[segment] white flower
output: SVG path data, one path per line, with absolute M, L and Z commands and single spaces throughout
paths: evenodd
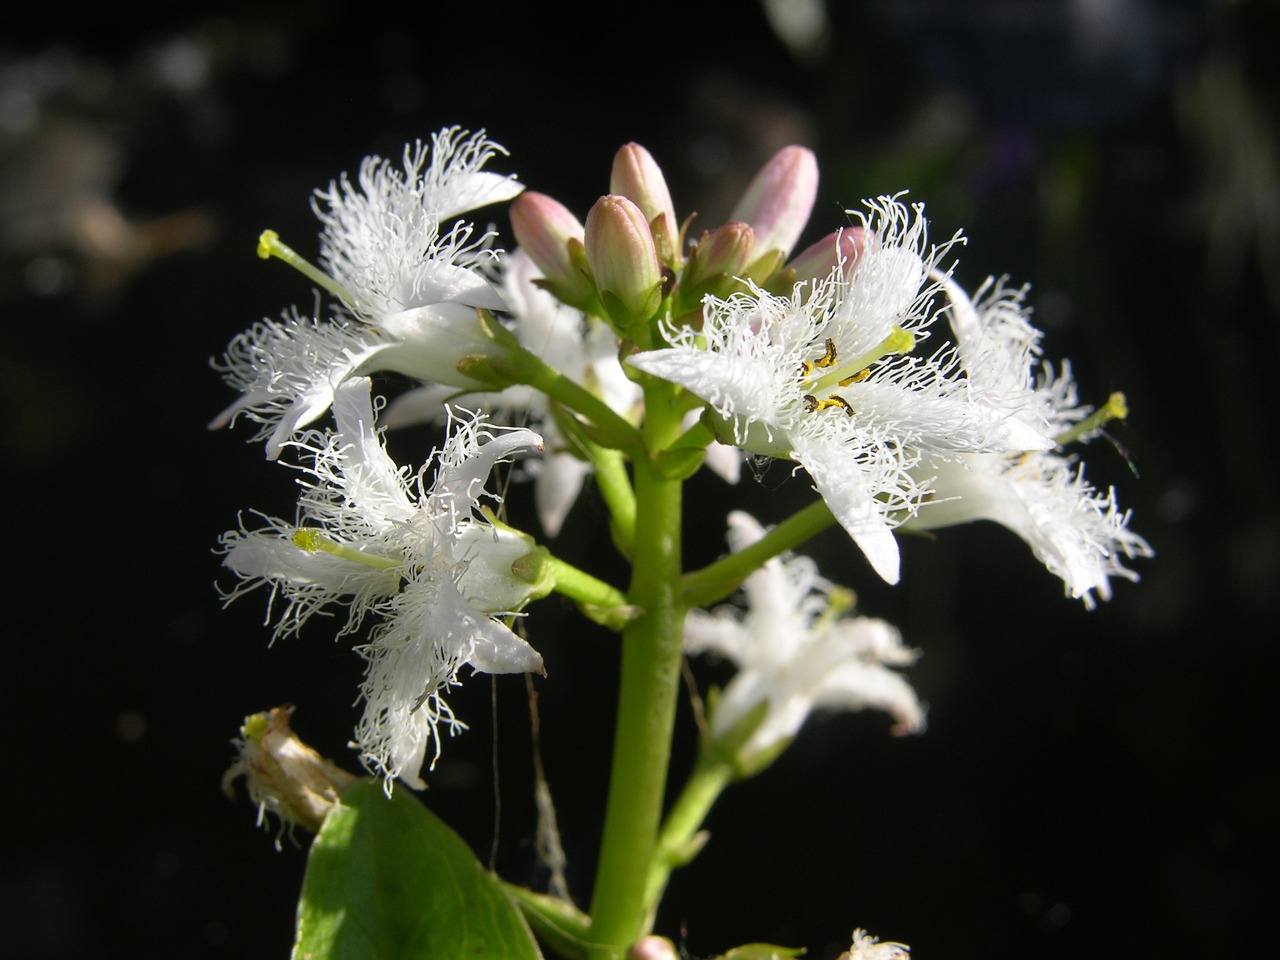
M 430 149 L 420 142 L 404 150 L 403 171 L 380 157 L 365 158 L 355 187 L 345 175 L 316 196 L 312 206 L 322 223 L 321 256 L 327 275 L 303 263 L 304 271 L 341 298 L 342 306 L 333 320 L 303 319 L 294 312 L 279 321 L 266 320 L 235 338 L 216 367 L 242 396 L 210 424 L 215 429 L 235 420 L 241 413 L 264 426 L 257 437 L 266 440 L 268 457 L 277 457 L 288 438 L 320 416 L 332 403 L 334 387 L 349 377 L 376 371 L 393 371 L 466 389 L 479 385 L 455 370 L 462 355 L 488 353 L 493 347 L 477 321 L 476 308 L 501 309 L 505 303 L 486 273 L 497 262 L 491 232 L 476 236 L 474 225 L 454 217 L 480 206 L 511 199 L 524 188 L 511 177 L 483 171 L 484 164 L 503 149 L 484 136 L 450 128 L 433 135 Z
M 519 249 L 505 260 L 504 291 L 519 343 L 561 373 L 597 395 L 623 417 L 634 421 L 640 416 L 642 389 L 626 377 L 618 360 L 618 338 L 605 323 L 561 302 L 534 283 L 542 276 L 531 258 Z M 537 477 L 535 495 L 539 518 L 547 534 L 555 537 L 592 467 L 572 451 L 559 431 L 543 394 L 526 386 L 514 386 L 497 393 L 469 392 L 468 402 L 510 418 L 524 417 L 537 424 L 545 439 L 546 457 L 529 465 Z M 438 419 L 446 402 L 462 391 L 439 385 L 429 385 L 402 394 L 390 404 L 384 421 L 389 428 Z
M 726 300 L 707 298 L 703 328 L 670 330 L 672 347 L 635 355 L 627 361 L 639 369 L 681 385 L 705 401 L 721 424 L 722 438 L 752 452 L 793 459 L 809 472 L 817 490 L 881 576 L 891 584 L 898 580 L 899 557 L 892 529 L 916 511 L 929 487 L 914 469 L 924 454 L 1019 449 L 1049 444 L 1000 411 L 972 402 L 958 373 L 954 350 L 943 349 L 926 358 L 909 355 L 936 317 L 931 304 L 939 284 L 927 282 L 930 271 L 952 243 L 928 251 L 921 207 L 910 210 L 890 198 L 869 205 L 876 221 L 866 225 L 868 241 L 849 277 L 838 267 L 825 282 L 798 286 L 790 297 L 774 297 L 758 289 Z
M 479 385 L 456 370 L 459 357 L 492 352 L 493 343 L 484 333 L 472 309 L 459 316 L 438 309 L 402 315 L 394 331 L 339 316 L 327 321 L 300 316 L 295 309 L 286 312 L 280 320 L 265 319 L 233 339 L 222 359 L 213 365 L 222 372 L 224 381 L 242 395 L 209 424 L 211 430 L 226 426 L 241 415 L 261 426 L 254 439 L 266 441 L 268 459 L 277 459 L 292 435 L 317 419 L 332 405 L 335 387 L 352 376 L 378 371 L 397 372 L 446 384 L 450 394 Z
M 420 142 L 404 150 L 403 173 L 387 160 L 374 156 L 364 159 L 358 177 L 358 190 L 345 176 L 317 194 L 312 206 L 322 223 L 321 260 L 350 297 L 349 306 L 362 318 L 384 325 L 403 313 L 447 303 L 502 310 L 503 300 L 484 275 L 482 269 L 496 262 L 496 252 L 489 249 L 492 232 L 475 237 L 473 225 L 464 221 L 447 222 L 461 213 L 514 198 L 524 188 L 513 177 L 483 171 L 484 165 L 504 148 L 487 139 L 483 131 L 471 134 L 454 126 L 433 135 L 430 148 Z
M 1085 479 L 1083 465 L 1055 450 L 1032 450 L 1024 453 L 968 454 L 927 463 L 921 469 L 931 475 L 936 501 L 926 505 L 906 525 L 913 529 L 934 529 L 983 518 L 1000 523 L 1022 538 L 1048 570 L 1063 580 L 1067 594 L 1094 607 L 1094 592 L 1104 600 L 1111 597 L 1110 577 L 1138 578 L 1122 559 L 1154 555 L 1146 541 L 1128 529 L 1130 514 L 1117 508 L 1113 491 L 1102 494 Z M 973 299 L 950 280 L 945 285 L 953 306 L 950 315 L 964 365 L 981 401 L 1048 436 L 1065 436 L 1081 429 L 1091 410 L 1078 404 L 1075 386 L 1066 365 L 1058 375 L 1045 363 L 1037 374 L 1039 332 L 1027 321 L 1023 291 L 1009 291 L 1000 283 L 988 280 Z
M 460 727 L 440 695 L 464 663 L 487 673 L 541 671 L 542 657 L 493 616 L 517 610 L 529 597 L 531 588 L 511 575 L 511 563 L 530 549 L 520 536 L 493 527 L 475 514 L 488 474 L 500 460 L 540 447 L 541 439 L 529 430 L 491 428 L 480 416 L 453 420 L 446 443 L 415 476 L 395 466 L 375 429 L 369 380 L 360 378 L 342 383 L 335 391 L 336 432 L 307 434 L 294 444 L 315 459 L 304 471 L 297 524 L 267 517 L 265 529 L 232 531 L 223 536 L 224 564 L 243 580 L 227 600 L 264 585 L 270 589 L 269 620 L 278 598 L 285 603 L 276 620 L 275 637 L 296 633 L 311 615 L 346 607 L 346 620 L 338 635 L 354 631 L 369 614 L 381 620 L 362 653 L 371 664 L 362 692 L 366 707 L 356 737 L 366 765 L 390 778 L 400 777 L 418 787 L 427 746 L 434 741 L 438 755 L 437 724 Z
M 732 660 L 740 668 L 720 697 L 712 718 L 712 733 L 719 738 L 726 735 L 763 702 L 768 704 L 764 718 L 743 749 L 746 756 L 762 753 L 794 737 L 812 710 L 827 708 L 854 710 L 873 708 L 885 710 L 895 718 L 895 733 L 916 732 L 924 728 L 924 712 L 911 686 L 889 667 L 913 664 L 919 653 L 902 646 L 899 632 L 884 621 L 862 617 L 839 618 L 840 608 L 832 603 L 832 586 L 820 577 L 809 557 L 772 558 L 744 581 L 746 612 L 727 606 L 713 612 L 691 611 L 686 618 L 684 648 L 690 654 L 712 652 Z M 729 544 L 736 553 L 762 538 L 765 530 L 748 514 L 736 511 L 729 514 Z

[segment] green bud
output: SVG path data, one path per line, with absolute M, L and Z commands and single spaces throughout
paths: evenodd
M 750 262 L 755 242 L 754 230 L 746 223 L 733 221 L 703 234 L 692 250 L 680 280 L 681 302 L 690 308 L 701 300 L 705 292 L 722 296 L 730 291 L 722 289 L 735 278 L 744 277 L 746 265 Z
M 607 195 L 596 202 L 588 214 L 585 229 L 585 253 L 604 307 L 620 332 L 648 323 L 661 302 L 663 276 L 649 225 L 639 207 L 624 196 Z

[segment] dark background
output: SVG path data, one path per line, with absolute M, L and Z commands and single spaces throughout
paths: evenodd
M 710 818 L 711 844 L 672 884 L 658 926 L 700 957 L 752 939 L 807 946 L 820 959 L 845 948 L 854 925 L 912 944 L 917 958 L 1231 956 L 1257 953 L 1275 901 L 1275 634 L 1280 566 L 1275 381 L 1280 254 L 1275 3 L 1113 0 L 829 2 L 822 42 L 788 48 L 755 3 L 655 4 L 572 14 L 553 4 L 416 5 L 416 15 L 373 4 L 281 3 L 221 9 L 57 1 L 8 9 L 0 49 L 0 441 L 7 494 L 6 611 L 0 667 L 7 712 L 0 957 L 283 957 L 306 855 L 255 829 L 249 802 L 228 803 L 217 788 L 242 716 L 287 701 L 297 705 L 295 728 L 323 752 L 346 763 L 361 662 L 320 625 L 269 650 L 257 598 L 219 610 L 213 542 L 243 507 L 291 513 L 292 476 L 265 464 L 243 430 L 210 435 L 203 426 L 231 397 L 206 363 L 256 318 L 311 299 L 305 280 L 253 256 L 257 234 L 269 225 L 306 255 L 316 250 L 307 194 L 373 151 L 387 155 L 447 124 L 482 127 L 512 151 L 505 169 L 582 213 L 606 187 L 612 151 L 628 139 L 645 143 L 665 167 L 679 210 L 719 223 L 755 166 L 789 141 L 813 146 L 824 173 L 811 237 L 834 228 L 861 197 L 908 188 L 927 204 L 937 238 L 966 229 L 958 276 L 971 287 L 992 271 L 1030 282 L 1050 357 L 1070 357 L 1087 402 L 1123 388 L 1134 414 L 1089 452 L 1089 477 L 1117 489 L 1159 555 L 1108 604 L 1086 613 L 1007 531 L 984 525 L 905 543 L 902 587 L 877 585 L 847 538 L 830 533 L 814 545 L 824 573 L 860 590 L 862 613 L 889 617 L 925 655 L 910 677 L 931 711 L 925 736 L 894 740 L 882 715 L 818 717 L 772 770 L 730 791 Z M 528 621 L 550 675 L 538 681 L 546 762 L 580 903 L 589 899 L 611 726 L 616 644 L 548 601 Z M 488 860 L 501 799 L 496 865 L 510 880 L 545 883 L 533 859 L 528 710 L 522 680 L 474 678 L 451 701 L 473 729 L 450 744 L 424 798 Z M 775 523 L 811 495 L 778 464 L 736 491 L 700 476 L 689 491 L 689 563 L 715 558 L 727 502 Z M 582 565 L 611 564 L 599 500 L 588 490 L 555 548 Z M 429 437 L 404 436 L 396 450 L 420 455 Z M 511 514 L 529 517 L 528 489 L 516 488 Z M 699 664 L 703 684 L 729 674 Z

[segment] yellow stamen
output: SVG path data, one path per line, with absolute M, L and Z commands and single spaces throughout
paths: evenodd
M 807 412 L 811 413 L 835 407 L 843 409 L 848 416 L 853 417 L 856 412 L 847 401 L 837 395 L 832 395 L 825 399 L 819 400 L 811 395 L 804 395 L 803 400 Z
M 841 387 L 845 387 L 866 380 L 870 375 L 870 369 L 863 369 L 863 370 L 851 376 L 841 380 L 837 383 Z
M 822 377 L 813 384 L 815 391 L 820 392 L 835 386 L 846 386 L 852 383 L 860 382 L 868 377 L 872 365 L 888 356 L 909 353 L 915 347 L 915 338 L 910 332 L 898 326 L 894 326 L 891 332 L 883 341 L 870 351 L 848 363 L 840 363 L 836 369 Z

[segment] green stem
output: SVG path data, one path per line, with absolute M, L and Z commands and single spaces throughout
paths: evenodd
M 626 467 L 624 455 L 620 451 L 596 445 L 586 441 L 586 451 L 593 465 L 596 484 L 610 512 L 615 536 L 620 549 L 629 557 L 634 542 L 636 519 L 636 499 Z
M 722 792 L 735 778 L 734 767 L 723 759 L 713 759 L 704 751 L 699 757 L 695 768 L 663 825 L 647 878 L 645 898 L 650 910 L 656 909 L 672 871 L 690 862 L 700 850 L 706 837 L 698 833 L 708 813 Z
M 650 921 L 645 893 L 661 815 L 680 680 L 680 664 L 685 608 L 680 599 L 682 482 L 663 477 L 646 458 L 635 462 L 636 520 L 630 602 L 646 611 L 623 632 L 621 674 L 614 748 L 604 830 L 591 911 L 591 939 L 596 945 L 592 956 L 615 959 L 647 931 Z M 645 443 L 655 455 L 679 436 L 680 420 L 672 405 L 672 385 L 656 382 L 646 389 Z
M 687 606 L 706 606 L 732 594 L 751 573 L 758 569 L 768 560 L 800 545 L 836 522 L 824 500 L 820 499 L 795 513 L 766 534 L 760 540 L 740 551 L 728 555 L 699 570 L 685 575 L 682 582 L 682 597 Z
M 509 360 L 495 359 L 490 361 L 493 370 L 514 382 L 530 385 L 564 406 L 588 418 L 593 426 L 592 439 L 606 446 L 625 451 L 637 458 L 645 454 L 640 432 L 601 399 L 580 384 L 551 367 L 533 353 L 520 348 Z
M 544 559 L 548 571 L 554 579 L 554 591 L 562 594 L 580 604 L 587 604 L 597 607 L 623 607 L 628 605 L 628 597 L 615 587 L 548 553 Z

